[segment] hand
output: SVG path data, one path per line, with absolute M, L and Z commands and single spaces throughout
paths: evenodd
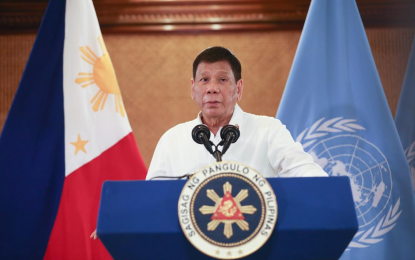
M 95 240 L 96 240 L 98 236 L 97 237 L 97 232 L 98 231 L 94 230 L 90 237 L 91 238 Z

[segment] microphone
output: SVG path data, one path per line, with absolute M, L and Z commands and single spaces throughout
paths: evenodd
M 221 137 L 223 141 L 223 143 L 222 156 L 227 151 L 231 144 L 231 143 L 235 143 L 238 139 L 240 135 L 240 131 L 239 130 L 236 126 L 230 125 L 225 125 L 221 130 Z
M 184 178 L 191 179 L 189 178 L 195 174 L 193 173 L 188 173 L 190 174 L 186 174 L 178 177 L 172 176 L 157 176 L 150 179 L 148 180 L 163 179 L 180 179 Z
M 201 124 L 196 126 L 195 126 L 192 131 L 192 137 L 195 142 L 199 144 L 203 144 L 208 151 L 212 154 L 214 153 L 212 147 L 213 143 L 210 142 L 210 131 L 206 125 Z

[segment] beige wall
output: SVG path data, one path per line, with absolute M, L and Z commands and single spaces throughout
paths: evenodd
M 240 105 L 247 112 L 271 116 L 275 116 L 294 56 L 301 32 L 297 31 L 274 31 L 270 32 L 187 34 L 142 34 L 112 35 L 104 34 L 104 39 L 112 59 L 122 93 L 125 105 L 140 151 L 147 166 L 151 163 L 151 157 L 158 140 L 165 131 L 178 123 L 194 119 L 198 111 L 190 98 L 190 79 L 192 75 L 192 62 L 196 55 L 202 50 L 210 46 L 220 45 L 231 49 L 240 60 L 243 66 L 242 76 L 244 80 L 244 94 Z M 392 113 L 394 114 L 398 101 L 415 29 L 411 28 L 368 29 L 367 33 L 374 57 Z M 0 35 L 0 131 L 1 131 L 36 35 Z

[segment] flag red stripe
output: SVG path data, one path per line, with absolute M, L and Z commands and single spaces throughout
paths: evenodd
M 68 259 L 100 259 L 112 259 L 100 241 L 95 241 L 89 238 L 91 233 L 95 230 L 101 191 L 102 183 L 107 180 L 134 180 L 145 179 L 147 171 L 136 144 L 133 134 L 131 133 L 112 147 L 90 162 L 70 174 L 65 180 L 58 212 L 48 245 L 44 259 L 51 260 Z

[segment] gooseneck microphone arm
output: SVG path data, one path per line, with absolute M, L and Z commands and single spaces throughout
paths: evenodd
M 203 144 L 210 154 L 212 154 L 216 160 L 218 162 L 222 161 L 222 153 L 218 150 L 216 145 L 215 145 L 209 140 L 210 138 L 210 132 L 209 128 L 205 125 L 201 124 L 193 128 L 192 133 L 192 137 L 195 142 L 199 144 Z M 212 146 L 215 146 L 215 151 L 213 151 Z
M 236 142 L 239 139 L 240 133 L 239 129 L 235 126 L 231 125 L 227 125 L 223 127 L 221 131 L 221 136 L 223 144 L 222 155 L 227 151 L 231 144 Z
M 213 143 L 209 140 L 210 138 L 210 132 L 208 137 L 204 132 L 200 132 L 198 135 L 198 139 L 201 140 L 206 149 L 212 154 L 214 153 L 212 147 Z
M 218 150 L 216 146 L 215 146 L 216 148 L 215 153 L 214 151 L 213 155 L 215 158 L 217 162 L 221 162 L 222 160 L 222 153 Z
M 193 176 L 194 173 L 190 173 L 192 174 L 184 174 L 186 175 L 175 177 L 177 176 L 157 176 L 149 179 L 149 180 L 162 179 L 180 179 L 185 178 L 189 179 L 192 175 Z
M 223 145 L 222 154 L 226 154 L 225 153 L 228 149 L 235 138 L 235 134 L 231 132 L 232 133 L 228 133 L 228 136 L 227 134 L 223 143 Z
M 212 154 L 214 153 L 212 147 L 213 143 L 209 141 L 210 137 L 210 131 L 207 126 L 200 124 L 193 128 L 192 133 L 192 137 L 195 142 L 199 144 L 203 144 L 208 151 Z

